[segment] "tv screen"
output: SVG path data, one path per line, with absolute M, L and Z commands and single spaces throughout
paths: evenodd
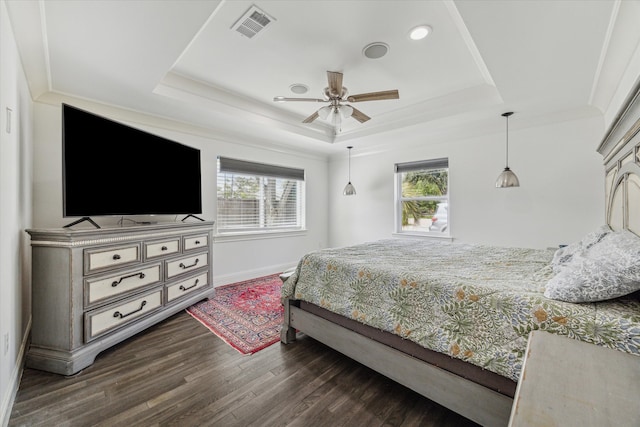
M 145 132 L 68 105 L 63 104 L 62 115 L 63 177 L 63 217 L 120 215 L 198 214 L 202 212 L 201 201 L 201 173 L 200 150 Z

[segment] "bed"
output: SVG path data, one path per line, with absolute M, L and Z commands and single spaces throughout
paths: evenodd
M 326 249 L 306 254 L 283 284 L 282 293 L 286 314 L 280 340 L 286 344 L 295 341 L 297 331 L 312 337 L 452 410 L 482 425 L 507 425 L 524 358 L 529 332 L 542 330 L 640 356 L 640 182 L 640 103 L 637 88 L 597 149 L 604 157 L 605 171 L 606 223 L 565 248 L 543 249 L 506 248 L 432 240 L 388 239 L 342 248 Z

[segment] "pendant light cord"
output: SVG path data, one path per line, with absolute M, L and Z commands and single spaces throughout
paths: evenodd
M 508 126 L 509 121 L 509 117 L 507 114 L 506 119 L 506 157 L 505 164 L 507 169 L 508 167 L 508 163 L 509 155 L 508 157 L 509 143 L 509 124 Z
M 505 166 L 508 170 L 509 167 L 508 164 L 509 154 L 508 156 L 509 144 L 509 117 L 514 113 L 512 112 L 507 112 L 502 114 L 502 116 L 506 118 L 506 148 L 505 152 L 506 152 Z

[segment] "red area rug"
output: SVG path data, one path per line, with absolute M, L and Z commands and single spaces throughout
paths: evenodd
M 280 300 L 282 283 L 278 274 L 258 278 L 215 288 L 214 297 L 187 308 L 187 312 L 218 336 L 242 354 L 252 354 L 279 341 L 284 309 Z

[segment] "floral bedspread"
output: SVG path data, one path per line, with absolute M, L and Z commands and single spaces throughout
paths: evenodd
M 621 298 L 604 302 L 575 304 L 552 300 L 543 296 L 545 284 L 554 275 L 550 265 L 555 250 L 508 248 L 445 242 L 402 239 L 389 239 L 353 246 L 312 252 L 301 258 L 294 274 L 283 284 L 282 297 L 307 301 L 344 316 L 409 339 L 427 348 L 456 357 L 517 381 L 520 373 L 529 332 L 538 329 L 569 336 L 584 341 L 640 355 L 640 300 Z

